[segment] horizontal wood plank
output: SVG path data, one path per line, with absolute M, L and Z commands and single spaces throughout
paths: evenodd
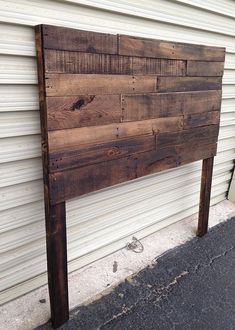
M 48 73 L 63 73 L 86 74 L 102 74 L 139 75 L 147 75 L 151 74 L 169 76 L 182 76 L 186 75 L 186 61 L 167 59 L 160 59 L 114 55 L 106 54 L 99 54 L 79 52 L 74 52 L 54 50 L 47 49 L 45 52 L 45 71 Z
M 161 133 L 157 135 L 156 140 L 156 144 L 157 148 L 160 148 L 173 145 L 184 144 L 185 142 L 186 141 L 192 145 L 196 143 L 212 144 L 216 142 L 218 137 L 219 127 L 219 125 L 210 125 L 208 126 L 198 127 L 189 129 L 185 129 L 179 132 L 175 132 Z
M 89 146 L 83 146 L 59 152 L 52 153 L 50 154 L 49 163 L 50 172 L 58 171 L 85 166 L 92 164 L 108 161 L 124 157 L 125 156 L 137 153 L 150 151 L 155 149 L 156 145 L 155 136 L 151 135 L 152 136 L 145 136 L 137 137 L 129 139 L 123 139 L 109 142 L 101 144 L 93 144 Z
M 57 97 L 48 97 L 46 101 L 47 105 L 47 109 L 48 117 L 47 122 L 48 126 L 48 130 L 55 130 L 62 129 L 79 127 L 83 127 L 103 125 L 113 123 L 117 123 L 121 121 L 122 112 L 121 111 L 121 95 L 77 95 L 79 96 Z
M 51 152 L 82 145 L 82 144 L 86 144 L 86 145 L 94 143 L 108 142 L 113 140 L 125 138 L 135 136 L 156 134 L 160 132 L 165 132 L 178 131 L 183 128 L 183 115 L 178 117 L 161 118 L 149 120 L 126 123 L 113 124 L 101 126 L 86 127 L 62 130 L 50 131 L 48 133 L 49 147 L 49 151 Z
M 221 91 L 211 91 L 189 92 L 161 93 L 135 94 L 125 94 L 121 96 L 123 121 L 134 121 L 160 117 L 176 116 L 182 114 L 198 113 L 216 110 L 220 110 L 221 98 Z
M 52 49 L 74 51 L 81 51 L 93 53 L 100 53 L 117 54 L 117 35 L 116 35 L 86 31 L 75 29 L 70 28 L 58 27 L 47 25 L 43 25 L 43 47 L 47 49 Z
M 157 77 L 149 75 L 144 76 L 140 75 L 135 76 L 123 75 L 100 75 L 92 74 L 88 75 L 78 74 L 46 74 L 46 92 L 47 96 L 69 96 L 83 94 L 108 94 L 129 93 L 148 92 L 152 92 L 156 91 L 157 83 Z
M 135 56 L 139 56 L 157 58 L 166 58 L 188 60 L 215 61 L 224 61 L 225 55 L 225 48 L 214 47 L 199 45 L 180 43 L 170 42 L 161 40 L 149 39 L 145 38 L 128 36 L 124 35 L 120 35 L 118 41 L 119 42 L 118 47 L 119 51 L 117 52 L 121 55 Z
M 220 77 L 158 77 L 158 91 L 161 92 L 187 91 L 212 90 L 221 90 L 222 86 L 222 78 Z
M 51 196 L 51 203 L 54 204 L 62 201 L 107 187 L 143 176 L 179 166 L 197 160 L 210 157 L 216 154 L 217 144 L 204 145 L 202 149 L 199 144 L 192 149 L 191 145 L 184 144 L 176 147 L 172 146 L 153 151 L 140 153 L 135 155 L 83 167 L 50 174 L 49 177 Z
M 184 127 L 185 129 L 190 128 L 201 126 L 210 125 L 214 125 L 219 124 L 220 118 L 220 111 L 212 111 L 210 112 L 198 113 L 186 115 L 184 118 Z
M 187 75 L 190 76 L 223 76 L 224 64 L 224 62 L 220 62 L 192 61 L 187 61 Z

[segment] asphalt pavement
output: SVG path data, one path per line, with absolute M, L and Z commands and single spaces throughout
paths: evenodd
M 201 238 L 195 238 L 181 246 L 169 251 L 156 260 L 155 264 L 146 268 L 133 277 L 122 283 L 106 296 L 88 305 L 80 307 L 72 311 L 70 320 L 59 329 L 80 330 L 92 330 L 96 329 L 109 330 L 127 330 L 132 329 L 139 330 L 166 330 L 172 329 L 187 330 L 220 330 L 235 329 L 235 218 L 211 229 L 208 234 Z M 51 329 L 50 323 L 36 329 L 45 330 Z

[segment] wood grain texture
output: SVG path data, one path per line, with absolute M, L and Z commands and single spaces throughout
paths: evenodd
M 55 152 L 50 154 L 49 164 L 50 172 L 61 171 L 61 170 L 75 168 L 98 163 L 109 161 L 115 159 L 122 158 L 126 156 L 138 153 L 154 150 L 156 147 L 156 140 L 154 135 L 149 136 L 142 136 L 134 138 L 117 140 L 105 143 L 95 144 L 77 147 L 59 152 Z
M 223 74 L 224 66 L 224 62 L 218 62 L 198 61 L 187 61 L 187 75 L 190 76 L 220 76 L 220 78 Z
M 51 304 L 51 318 L 53 327 L 57 328 L 69 319 L 68 285 L 67 262 L 67 247 L 66 224 L 66 219 L 65 202 L 59 203 L 54 205 L 50 205 L 50 201 L 48 197 L 45 204 L 46 212 L 46 228 L 47 236 L 46 234 L 47 250 L 47 260 L 48 278 L 49 292 Z
M 156 144 L 157 148 L 162 147 L 173 145 L 184 144 L 185 142 L 186 141 L 192 145 L 196 143 L 212 144 L 217 142 L 219 129 L 219 125 L 208 125 L 210 126 L 205 126 L 187 129 L 185 129 L 180 132 L 175 132 L 161 133 L 157 135 L 156 140 Z
M 117 94 L 118 95 L 98 95 L 94 94 L 92 95 L 83 95 L 59 97 L 51 97 L 47 98 L 48 120 L 48 130 L 56 130 L 69 128 L 95 126 L 113 123 L 117 123 L 121 121 L 122 117 L 121 102 L 121 96 Z
M 160 118 L 156 119 L 127 123 L 113 124 L 101 126 L 96 126 L 52 131 L 48 132 L 49 142 L 49 148 L 50 152 L 66 149 L 81 145 L 96 143 L 107 142 L 118 139 L 122 139 L 124 138 L 145 135 L 151 135 L 156 134 L 160 132 L 167 132 L 178 131 L 183 128 L 183 115 L 178 117 Z
M 210 204 L 211 187 L 212 183 L 213 165 L 214 161 L 214 157 L 210 157 L 203 160 L 202 168 L 201 185 L 200 198 L 199 213 L 197 236 L 201 237 L 207 233 L 208 227 L 209 212 Z
M 123 121 L 128 121 L 143 120 L 152 118 L 174 116 L 184 114 L 198 113 L 210 111 L 219 110 L 221 102 L 221 91 L 200 91 L 198 92 L 186 92 L 164 93 L 133 94 L 123 94 L 121 99 L 122 105 L 122 111 Z
M 67 266 L 67 251 L 66 228 L 66 222 L 65 201 L 56 205 L 52 205 L 50 202 L 51 191 L 50 190 L 49 176 L 48 159 L 49 152 L 48 147 L 47 120 L 47 109 L 45 95 L 45 80 L 43 42 L 43 27 L 38 25 L 35 29 L 35 36 L 37 56 L 37 62 L 39 87 L 40 118 L 42 137 L 42 157 L 43 173 L 44 193 L 45 215 L 46 237 L 48 282 L 50 302 L 51 320 L 53 328 L 58 328 L 69 319 L 68 285 Z
M 154 151 L 141 153 L 126 157 L 83 167 L 50 174 L 51 200 L 52 204 L 57 203 L 62 200 L 66 200 L 78 196 L 123 182 L 135 179 L 139 177 L 182 165 L 194 161 L 204 158 L 209 155 L 211 157 L 216 154 L 216 143 L 209 145 L 203 145 L 203 149 L 200 145 L 195 145 L 193 149 L 190 144 L 171 146 Z
M 44 38 L 43 40 L 44 44 L 43 45 L 45 49 L 67 50 L 70 51 L 81 51 L 93 53 L 100 53 L 117 54 L 117 37 L 116 35 L 100 33 L 80 30 L 68 28 L 51 26 L 49 25 L 43 25 L 43 34 Z
M 182 76 L 186 75 L 186 61 L 179 60 L 136 57 L 125 56 L 106 54 L 101 54 L 78 52 L 74 52 L 54 50 L 47 49 L 45 52 L 45 68 L 46 72 L 51 73 L 99 74 L 103 74 L 138 75 L 138 74 L 145 75 L 151 74 L 169 76 Z
M 208 125 L 212 125 L 219 124 L 220 116 L 220 112 L 218 111 L 210 111 L 212 112 L 208 112 L 200 113 L 190 114 L 184 117 L 184 128 L 190 128 L 195 127 Z
M 204 45 L 196 45 L 170 42 L 161 40 L 149 39 L 139 37 L 135 37 L 123 35 L 119 35 L 119 41 L 118 48 L 119 49 L 118 54 L 122 55 L 135 56 L 147 57 L 158 58 L 165 58 L 189 60 L 212 61 L 219 61 L 223 62 L 225 57 L 225 49 L 223 48 L 203 46 Z
M 78 74 L 46 74 L 46 92 L 47 96 L 69 96 L 81 94 L 104 94 L 127 93 L 150 92 L 155 92 L 157 87 L 157 77 L 149 75 L 144 76 L 140 75 L 135 76 L 123 75 L 98 75 L 92 74 L 88 75 Z
M 208 90 L 221 90 L 222 86 L 222 78 L 220 77 L 158 77 L 158 91 L 161 92 L 193 91 Z

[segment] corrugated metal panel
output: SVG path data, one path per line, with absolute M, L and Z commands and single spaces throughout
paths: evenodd
M 46 283 L 45 235 L 44 224 L 43 195 L 40 143 L 39 112 L 35 53 L 34 32 L 32 26 L 39 23 L 47 23 L 103 32 L 132 34 L 177 41 L 223 46 L 227 48 L 224 77 L 221 126 L 218 157 L 216 157 L 213 181 L 212 204 L 224 199 L 227 192 L 233 166 L 235 139 L 235 23 L 231 18 L 235 2 L 223 0 L 217 4 L 213 1 L 144 1 L 134 2 L 129 0 L 115 1 L 58 1 L 38 0 L 0 1 L 1 8 L 0 19 L 0 137 L 0 195 L 1 199 L 0 212 L 1 219 L 0 234 L 0 266 L 3 271 L 0 276 L 1 287 L 0 302 L 6 301 Z M 120 185 L 70 201 L 67 204 L 70 272 L 124 246 L 134 233 L 140 238 L 196 212 L 199 192 L 201 161 L 185 166 Z M 192 20 L 192 16 L 198 19 Z

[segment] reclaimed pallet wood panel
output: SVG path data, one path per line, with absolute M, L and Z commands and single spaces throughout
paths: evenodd
M 115 35 L 44 25 L 36 26 L 36 41 L 38 68 L 44 183 L 48 265 L 48 281 L 51 305 L 52 325 L 59 328 L 68 318 L 68 300 L 65 202 L 69 199 L 144 176 L 199 160 L 203 160 L 198 235 L 202 236 L 207 230 L 213 158 L 216 154 L 219 128 L 225 48 L 188 44 L 123 35 Z
M 200 45 L 177 43 L 160 40 L 129 36 L 124 35 L 120 35 L 118 39 L 118 47 L 120 55 L 135 56 L 147 57 L 156 58 L 165 58 L 187 60 L 210 61 L 214 62 L 216 61 L 223 62 L 225 57 L 225 49 L 223 48 L 206 46 Z
M 165 76 L 163 75 L 176 76 L 184 76 L 186 73 L 186 61 L 181 60 L 149 58 L 125 56 L 106 54 L 89 53 L 81 52 L 63 51 L 47 49 L 45 51 L 45 72 L 88 74 L 117 74 L 121 75 L 126 74 L 133 75 L 147 75 L 151 74 Z

